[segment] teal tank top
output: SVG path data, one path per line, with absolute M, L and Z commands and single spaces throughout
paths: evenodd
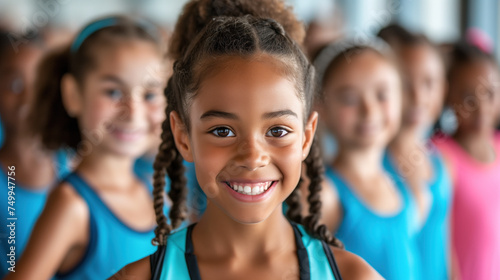
M 8 198 L 8 168 L 0 165 L 0 184 L 1 188 L 0 193 L 0 219 L 8 224 L 11 222 L 15 222 L 15 239 L 9 239 L 11 232 L 8 228 L 4 226 L 7 230 L 2 229 L 0 237 L 0 279 L 3 279 L 6 275 L 10 266 L 7 262 L 11 258 L 6 254 L 11 254 L 10 249 L 11 245 L 15 247 L 15 261 L 18 262 L 26 246 L 33 228 L 46 203 L 49 191 L 56 183 L 69 173 L 69 166 L 67 154 L 62 151 L 58 151 L 54 156 L 54 160 L 53 164 L 56 175 L 56 179 L 53 184 L 38 190 L 34 190 L 29 187 L 20 185 L 14 181 L 10 181 L 16 183 L 13 190 L 15 194 L 15 201 L 13 215 L 9 215 L 8 208 L 10 206 Z M 14 217 L 17 220 L 9 220 Z
M 157 251 L 150 256 L 152 280 L 186 280 L 188 279 L 197 280 L 201 279 L 192 243 L 191 234 L 195 223 L 188 227 L 171 234 L 168 238 L 166 246 L 159 246 Z M 300 280 L 316 279 L 327 280 L 342 280 L 332 252 L 329 246 L 324 242 L 312 237 L 306 232 L 302 226 L 292 223 L 294 231 L 300 270 Z
M 419 252 L 419 258 L 422 269 L 421 271 L 422 279 L 431 279 L 442 280 L 450 278 L 449 272 L 450 266 L 449 262 L 450 258 L 449 254 L 450 250 L 449 239 L 450 235 L 449 224 L 452 194 L 452 182 L 439 151 L 430 145 L 429 157 L 433 168 L 434 175 L 433 179 L 428 182 L 429 191 L 432 198 L 432 204 L 426 220 L 421 227 L 420 231 L 417 236 L 417 244 Z M 390 155 L 387 152 L 384 161 L 384 166 L 386 170 L 396 176 L 400 176 L 396 166 Z
M 69 279 L 73 280 L 84 279 L 107 279 L 117 272 L 126 265 L 154 253 L 155 248 L 150 241 L 155 237 L 153 229 L 144 232 L 133 229 L 122 222 L 107 206 L 100 198 L 96 192 L 76 173 L 72 173 L 66 177 L 65 181 L 72 185 L 79 195 L 84 199 L 88 206 L 90 217 L 90 233 L 88 246 L 83 258 L 71 271 L 63 274 L 56 274 L 55 279 Z M 150 190 L 151 188 L 150 184 L 146 184 Z
M 417 211 L 416 206 L 408 191 L 401 187 L 401 182 L 394 177 L 396 188 L 400 194 L 403 205 L 399 213 L 391 215 L 384 215 L 376 213 L 355 194 L 344 179 L 329 166 L 325 169 L 327 177 L 331 180 L 336 188 L 343 210 L 343 218 L 335 236 L 344 243 L 346 250 L 358 255 L 364 259 L 379 273 L 387 280 L 415 280 L 420 279 L 420 269 L 418 259 L 418 251 L 416 245 L 417 223 Z

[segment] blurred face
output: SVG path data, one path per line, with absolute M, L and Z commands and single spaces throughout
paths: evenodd
M 263 221 L 275 210 L 281 211 L 281 204 L 297 185 L 301 172 L 301 165 L 308 153 L 316 125 L 317 113 L 313 114 L 304 127 L 304 104 L 298 96 L 294 84 L 279 71 L 272 58 L 266 57 L 248 60 L 233 57 L 222 70 L 202 81 L 200 88 L 192 102 L 189 116 L 191 125 L 190 134 L 173 129 L 176 135 L 183 134 L 188 144 L 186 150 L 180 149 L 185 159 L 194 161 L 198 181 L 209 201 L 234 220 L 241 223 L 257 223 Z
M 166 103 L 163 93 L 163 89 L 165 85 L 165 71 L 160 54 L 150 42 L 133 41 L 107 48 L 101 48 L 96 58 L 97 64 L 96 68 L 88 73 L 84 80 L 79 94 L 81 103 L 77 116 L 82 133 L 82 137 L 88 140 L 100 151 L 111 153 L 122 156 L 136 157 L 141 155 L 150 147 L 152 139 L 159 137 L 161 122 L 165 119 L 164 110 Z
M 320 105 L 322 117 L 326 125 L 333 133 L 341 146 L 359 148 L 376 146 L 385 147 L 399 127 L 401 112 L 401 85 L 399 75 L 395 67 L 383 57 L 373 51 L 364 51 L 351 57 L 349 63 L 343 62 L 326 77 L 326 82 L 324 86 L 324 100 Z
M 499 72 L 495 65 L 490 62 L 484 61 L 478 61 L 460 67 L 454 71 L 449 87 L 449 101 L 457 116 L 458 124 L 458 130 L 465 133 L 487 133 L 491 132 L 496 123 L 497 110 L 499 101 Z
M 29 103 L 33 97 L 33 84 L 35 77 L 36 66 L 42 54 L 41 50 L 31 47 L 22 47 L 17 54 L 13 52 L 2 59 L 0 63 L 0 115 L 3 124 L 7 130 L 17 129 L 24 122 L 28 112 Z
M 406 79 L 405 90 L 403 97 L 402 129 L 410 129 L 425 130 L 432 126 L 438 117 L 442 109 L 444 99 L 445 87 L 445 72 L 444 65 L 437 52 L 427 45 L 420 45 L 402 48 L 400 54 L 400 58 L 402 62 L 404 75 Z

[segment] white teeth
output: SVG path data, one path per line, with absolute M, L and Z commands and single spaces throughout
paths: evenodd
M 257 187 L 253 187 L 252 190 L 252 195 L 254 195 L 260 192 L 260 187 L 256 186 Z
M 233 190 L 246 195 L 259 195 L 268 190 L 272 182 L 265 182 L 261 183 L 258 183 L 253 186 L 248 185 L 230 184 L 228 183 L 229 185 Z

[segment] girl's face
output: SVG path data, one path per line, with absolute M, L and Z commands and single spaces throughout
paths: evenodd
M 383 57 L 371 50 L 366 50 L 351 57 L 350 61 L 337 66 L 326 78 L 327 80 L 324 86 L 324 99 L 319 106 L 322 119 L 335 136 L 341 146 L 358 148 L 375 146 L 384 147 L 394 135 L 399 127 L 401 112 L 401 87 L 400 78 L 396 68 Z
M 499 97 L 499 71 L 493 63 L 486 61 L 478 61 L 460 67 L 454 71 L 452 79 L 449 86 L 449 101 L 452 108 L 456 114 L 458 122 L 458 130 L 467 133 L 474 133 L 489 132 L 495 127 Z
M 17 128 L 25 122 L 29 109 L 29 105 L 33 97 L 33 82 L 34 82 L 36 66 L 43 52 L 35 47 L 21 47 L 18 53 L 14 53 L 0 63 L 0 110 L 2 122 L 8 130 Z
M 151 43 L 137 40 L 121 44 L 117 47 L 102 47 L 96 57 L 97 64 L 94 69 L 88 72 L 80 89 L 74 111 L 78 119 L 82 134 L 82 138 L 90 141 L 97 150 L 109 152 L 122 156 L 139 157 L 150 147 L 152 139 L 159 137 L 159 131 L 161 131 L 161 122 L 165 119 L 164 110 L 166 103 L 163 93 L 166 77 L 160 53 Z
M 445 89 L 445 72 L 444 65 L 437 52 L 430 46 L 422 44 L 420 45 L 402 48 L 400 53 L 400 57 L 402 61 L 403 70 L 406 80 L 405 91 L 403 95 L 403 104 L 402 127 L 406 129 L 415 129 L 424 130 L 429 128 L 438 118 L 443 106 Z
M 294 83 L 279 71 L 273 58 L 266 56 L 260 56 L 253 59 L 230 58 L 219 71 L 203 80 L 189 108 L 190 132 L 186 132 L 176 112 L 172 113 L 171 123 L 177 146 L 185 159 L 194 162 L 198 181 L 208 198 L 209 202 L 214 204 L 223 212 L 234 220 L 241 223 L 257 223 L 263 221 L 274 211 L 281 211 L 281 204 L 297 185 L 300 177 L 302 162 L 308 154 L 316 126 L 317 114 L 313 112 L 304 127 L 304 104 L 298 96 Z

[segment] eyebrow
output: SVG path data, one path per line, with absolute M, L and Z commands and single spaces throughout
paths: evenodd
M 284 116 L 291 116 L 297 118 L 298 118 L 297 114 L 296 113 L 292 111 L 287 109 L 288 110 L 282 110 L 273 112 L 265 113 L 263 117 L 265 119 L 269 119 L 276 118 Z
M 221 111 L 212 110 L 205 112 L 200 118 L 201 120 L 209 118 L 221 118 L 228 119 L 237 120 L 238 118 L 235 114 Z
M 221 118 L 235 120 L 239 119 L 238 116 L 232 113 L 225 112 L 221 111 L 211 110 L 206 112 L 199 118 L 201 119 L 214 118 Z M 291 116 L 297 118 L 298 118 L 297 114 L 294 112 L 290 110 L 279 110 L 281 111 L 268 112 L 263 115 L 263 119 L 269 119 L 276 118 L 284 116 Z
M 123 85 L 126 83 L 123 80 L 115 76 L 111 75 L 105 75 L 103 76 L 102 76 L 100 80 L 103 81 L 108 82 L 108 81 L 117 83 L 121 85 Z

